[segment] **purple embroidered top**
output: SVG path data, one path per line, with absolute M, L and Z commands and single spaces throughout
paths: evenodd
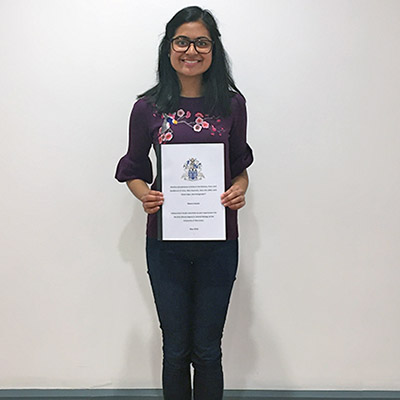
M 204 98 L 180 98 L 180 108 L 173 114 L 159 114 L 152 105 L 142 98 L 135 103 L 130 117 L 129 132 L 129 142 L 127 154 L 121 158 L 118 164 L 115 177 L 120 182 L 125 182 L 134 179 L 141 179 L 149 184 L 153 182 L 152 166 L 148 155 L 152 144 L 154 147 L 159 143 L 224 143 L 225 153 L 225 191 L 231 186 L 231 181 L 253 162 L 252 151 L 246 141 L 247 116 L 245 100 L 240 94 L 234 94 L 231 107 L 233 113 L 228 117 L 211 116 L 203 113 Z M 226 207 L 226 231 L 228 240 L 238 238 L 237 212 Z M 147 222 L 147 237 L 157 238 L 157 214 L 149 214 Z M 154 182 L 151 188 L 155 188 Z

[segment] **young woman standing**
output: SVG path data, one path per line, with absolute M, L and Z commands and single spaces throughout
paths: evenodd
M 238 258 L 238 241 L 237 210 L 244 206 L 248 180 L 246 169 L 253 161 L 252 152 L 246 141 L 246 130 L 247 118 L 245 100 L 233 81 L 216 22 L 211 13 L 198 7 L 187 7 L 178 12 L 166 26 L 166 31 L 159 48 L 158 73 L 158 84 L 139 97 L 132 110 L 129 128 L 129 144 L 127 153 L 118 163 L 116 177 L 120 182 L 127 182 L 129 189 L 143 204 L 144 211 L 148 214 L 146 248 L 148 270 L 163 337 L 163 391 L 165 400 L 190 400 L 192 395 L 190 364 L 194 369 L 193 392 L 195 400 L 221 400 L 223 396 L 223 382 L 221 340 L 230 297 L 237 270 Z M 153 181 L 151 161 L 148 156 L 151 145 L 174 143 L 224 143 L 225 159 L 225 179 L 226 191 L 221 194 L 221 202 L 226 208 L 226 225 L 227 241 L 157 241 L 157 214 L 164 201 L 162 193 L 149 186 Z

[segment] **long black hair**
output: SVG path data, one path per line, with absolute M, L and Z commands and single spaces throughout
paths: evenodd
M 215 19 L 210 11 L 202 9 L 196 6 L 190 6 L 181 10 L 167 23 L 166 27 L 165 34 L 159 46 L 158 70 L 157 72 L 158 82 L 155 86 L 144 93 L 138 96 L 138 98 L 146 97 L 151 103 L 155 104 L 159 112 L 171 113 L 176 111 L 179 107 L 179 102 L 181 90 L 180 82 L 176 72 L 171 65 L 169 57 L 170 47 L 170 41 L 174 36 L 177 29 L 184 23 L 199 21 L 203 23 L 208 30 L 214 43 L 212 54 L 212 62 L 210 67 L 203 75 L 203 93 L 205 100 L 205 113 L 210 114 L 219 114 L 223 116 L 229 115 L 231 111 L 230 105 L 232 96 L 234 92 L 241 93 L 236 86 L 232 77 L 228 56 L 224 49 L 220 38 L 221 36 Z

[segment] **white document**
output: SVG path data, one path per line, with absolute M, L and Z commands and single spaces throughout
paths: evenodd
M 202 143 L 200 144 L 171 144 L 161 145 L 161 190 L 164 195 L 164 202 L 161 213 L 162 240 L 226 240 L 225 208 L 221 203 L 220 195 L 225 191 L 224 154 L 224 143 Z

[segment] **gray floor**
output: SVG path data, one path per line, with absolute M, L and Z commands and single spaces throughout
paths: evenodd
M 24 389 L 20 390 L 12 389 L 0 389 L 0 400 L 106 400 L 163 400 L 161 389 L 136 389 L 132 390 L 128 389 L 110 390 L 88 390 L 90 389 L 74 390 L 50 389 L 51 390 L 35 389 Z M 224 400 L 327 400 L 359 400 L 363 399 L 374 400 L 383 400 L 396 399 L 400 400 L 400 391 L 306 391 L 240 390 L 226 390 Z
M 163 400 L 163 397 L 159 396 L 133 396 L 116 396 L 106 397 L 102 396 L 100 397 L 46 397 L 45 400 Z M 280 397 L 281 398 L 261 397 L 230 397 L 225 396 L 223 400 L 263 400 L 261 399 L 270 400 L 287 400 Z M 1 397 L 1 400 L 17 400 L 15 399 L 24 400 L 22 399 L 31 400 L 44 400 L 44 397 Z M 326 398 L 314 398 L 311 400 L 326 400 Z M 373 398 L 368 400 L 374 400 Z M 293 397 L 290 399 L 293 400 Z

